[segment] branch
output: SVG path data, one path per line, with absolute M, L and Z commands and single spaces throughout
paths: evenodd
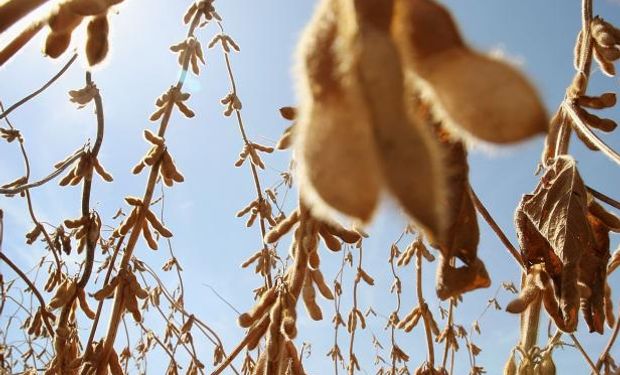
M 588 364 L 591 368 L 594 374 L 596 375 L 600 375 L 599 371 L 598 370 L 594 364 L 591 359 L 585 351 L 580 343 L 574 334 L 569 334 L 573 342 Z
M 620 164 L 620 155 L 602 140 L 586 125 L 576 112 L 576 105 L 573 103 L 566 100 L 562 103 L 562 107 L 572 120 L 571 124 L 580 132 L 594 145 L 604 154 L 617 164 Z
M 488 224 L 493 230 L 510 253 L 515 259 L 522 269 L 522 270 L 526 270 L 524 264 L 520 254 L 507 237 L 492 217 L 486 208 L 480 200 L 470 185 L 470 191 L 473 202 L 476 208 L 481 215 L 487 222 Z
M 42 296 L 36 287 L 28 278 L 19 268 L 19 267 L 12 262 L 1 250 L 0 252 L 0 259 L 6 263 L 13 271 L 17 273 L 28 286 L 38 300 L 41 306 L 41 310 L 46 310 L 46 304 Z M 41 316 L 51 337 L 54 337 L 55 333 L 47 315 L 48 314 L 42 313 Z
M 59 72 L 55 75 L 46 83 L 41 87 L 32 93 L 23 98 L 8 108 L 0 114 L 0 119 L 2 119 L 10 114 L 11 112 L 27 102 L 36 96 L 41 93 L 53 84 L 56 80 L 60 78 L 76 60 L 78 55 L 74 54 L 66 64 L 62 68 Z
M 586 188 L 594 197 L 611 206 L 615 208 L 620 210 L 620 202 L 619 202 L 612 198 L 588 186 L 586 186 Z
M 608 357 L 611 350 L 612 349 L 620 331 L 620 315 L 616 320 L 613 331 L 605 348 L 599 357 L 596 364 L 596 370 L 600 370 L 602 366 Z
M 0 194 L 7 195 L 15 195 L 27 190 L 41 186 L 45 184 L 58 176 L 66 169 L 70 166 L 81 157 L 85 153 L 83 148 L 76 151 L 70 158 L 65 161 L 53 172 L 41 180 L 26 184 L 13 188 L 0 188 Z

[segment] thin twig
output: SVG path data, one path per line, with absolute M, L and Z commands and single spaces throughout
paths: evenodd
M 2 119 L 11 113 L 11 112 L 41 93 L 49 87 L 66 72 L 69 68 L 76 60 L 78 56 L 76 52 L 69 60 L 61 69 L 61 70 L 57 73 L 48 81 L 41 87 L 35 91 L 28 95 L 23 98 L 14 104 L 10 106 L 0 114 L 0 119 Z
M 577 128 L 583 135 L 587 137 L 590 142 L 594 145 L 604 154 L 616 163 L 620 165 L 620 155 L 614 150 L 610 147 L 593 132 L 583 121 L 579 116 L 576 111 L 576 104 L 565 100 L 562 105 L 564 109 L 571 119 L 571 124 Z
M 620 202 L 588 186 L 586 186 L 587 190 L 596 198 L 609 205 L 615 208 L 620 210 Z
M 115 293 L 115 296 L 108 328 L 104 341 L 101 361 L 104 362 L 108 359 L 115 340 L 121 315 L 124 309 L 122 293 Z M 145 219 L 146 215 L 145 210 L 141 210 L 131 231 L 125 251 L 121 260 L 120 269 L 126 269 L 132 256 L 141 231 L 141 227 Z M 161 163 L 161 158 L 151 166 L 147 182 L 142 200 L 144 207 L 149 207 L 152 199 Z M 158 137 L 164 137 L 171 117 L 174 103 L 171 99 L 165 105 L 165 110 L 161 120 L 158 132 Z M 190 60 L 190 54 L 186 54 L 185 58 L 183 62 L 180 76 L 174 88 L 176 90 L 180 90 L 184 84 Z M 193 36 L 195 29 L 199 26 L 202 13 L 198 11 L 191 22 L 187 35 L 189 37 Z M 124 283 L 120 282 L 116 288 L 120 291 L 124 287 Z
M 620 331 L 620 307 L 619 309 L 619 313 L 614 325 L 613 331 L 603 351 L 599 357 L 596 364 L 596 370 L 600 370 L 605 361 L 606 361 L 609 354 L 614 345 L 615 341 L 616 341 Z
M 22 191 L 29 190 L 33 188 L 39 187 L 54 179 L 81 157 L 84 153 L 84 147 L 75 152 L 70 158 L 65 161 L 57 168 L 51 173 L 47 176 L 40 180 L 26 184 L 18 186 L 14 188 L 0 188 L 0 194 L 7 195 L 13 195 L 21 193 Z
M 58 270 L 61 270 L 61 261 L 58 254 L 56 252 L 51 239 L 48 233 L 41 224 L 35 214 L 33 205 L 31 195 L 29 190 L 25 190 L 24 193 L 26 200 L 28 211 L 31 218 L 35 225 L 41 227 L 41 231 L 44 237 L 50 251 L 53 255 Z M 25 173 L 25 182 L 29 181 L 31 173 L 31 168 L 29 158 L 25 147 L 23 137 L 18 137 L 19 146 L 24 165 Z M 7 116 L 4 119 L 10 129 L 16 130 Z M 0 110 L 5 111 L 2 103 L 0 100 Z
M 475 206 L 478 211 L 498 237 L 523 270 L 525 271 L 525 267 L 522 258 L 520 254 L 507 237 L 492 217 L 486 208 L 480 200 L 471 186 L 470 187 L 470 192 L 473 202 Z
M 568 335 L 571 337 L 571 338 L 576 347 L 582 355 L 592 370 L 595 375 L 599 375 L 599 371 L 598 370 L 589 356 L 585 351 L 580 343 L 576 337 L 572 333 Z
M 94 339 L 94 337 L 100 318 L 101 312 L 103 307 L 104 299 L 99 301 L 96 312 L 95 318 L 91 326 L 89 337 L 87 343 L 85 347 L 87 354 L 91 349 L 91 345 Z M 125 236 L 121 236 L 117 241 L 114 251 L 111 257 L 107 272 L 102 285 L 107 285 L 111 277 L 112 269 L 113 271 L 116 258 L 124 241 Z
M 428 356 L 427 360 L 431 368 L 434 368 L 435 357 L 434 356 L 434 347 L 432 333 L 430 323 L 430 318 L 428 307 L 423 296 L 422 279 L 422 252 L 418 250 L 416 253 L 416 292 L 418 300 L 418 303 L 422 312 L 422 319 L 423 319 L 426 336 Z
M 25 282 L 38 300 L 41 306 L 41 310 L 46 310 L 46 304 L 41 294 L 37 288 L 19 268 L 19 267 L 12 262 L 4 253 L 5 252 L 0 251 L 0 259 L 6 263 L 11 269 L 18 274 L 21 279 Z M 47 330 L 51 337 L 55 337 L 55 333 L 49 320 L 47 314 L 42 313 L 41 315 L 43 319 L 46 326 Z
M 258 202 L 260 203 L 264 201 L 264 199 L 257 169 L 253 162 L 249 162 L 250 168 L 257 195 Z M 241 112 L 239 109 L 235 109 L 235 113 L 240 133 L 245 146 L 248 147 L 253 147 L 247 135 L 242 118 Z M 232 93 L 236 96 L 237 94 L 237 90 L 236 83 L 230 62 L 229 53 L 223 50 L 224 58 L 231 86 Z M 262 246 L 264 252 L 268 252 L 268 248 L 265 240 L 266 233 L 265 218 L 261 215 L 259 215 L 259 222 Z M 271 288 L 272 284 L 271 268 L 269 267 L 265 267 L 266 271 L 266 287 Z M 222 34 L 224 34 L 224 29 L 222 23 L 218 21 L 217 24 Z

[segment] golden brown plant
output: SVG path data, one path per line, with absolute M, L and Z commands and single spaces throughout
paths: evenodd
M 109 183 L 114 179 L 100 162 L 104 122 L 103 97 L 88 70 L 84 87 L 69 92 L 69 100 L 79 107 L 92 106 L 96 110 L 96 138 L 56 164 L 50 174 L 34 182 L 23 134 L 10 123 L 8 115 L 53 84 L 75 62 L 76 54 L 44 86 L 6 109 L 0 105 L 7 127 L 0 127 L 0 138 L 19 147 L 26 167 L 23 173 L 0 187 L 0 195 L 24 200 L 32 223 L 24 241 L 31 247 L 44 246 L 47 252 L 32 270 L 21 270 L 2 249 L 3 217 L 0 209 L 0 259 L 17 275 L 14 280 L 0 273 L 0 316 L 8 301 L 19 308 L 8 320 L 7 327 L 18 320 L 25 339 L 14 345 L 0 330 L 0 372 L 63 374 L 121 374 L 146 371 L 150 352 L 164 354 L 167 374 L 239 373 L 234 362 L 244 350 L 240 370 L 244 374 L 306 374 L 308 352 L 300 319 L 301 303 L 310 320 L 323 320 L 325 311 L 318 297 L 334 301 L 333 327 L 334 341 L 326 359 L 351 374 L 364 370 L 364 338 L 371 335 L 379 374 L 422 374 L 453 374 L 457 350 L 468 355 L 470 375 L 486 373 L 479 360 L 482 317 L 489 311 L 502 310 L 497 296 L 502 289 L 518 294 L 506 307 L 507 312 L 521 314 L 521 342 L 509 353 L 504 374 L 555 374 L 554 350 L 567 339 L 596 375 L 618 372 L 612 351 L 620 331 L 609 277 L 620 264 L 620 251 L 610 252 L 610 232 L 620 232 L 620 219 L 601 203 L 620 209 L 620 203 L 587 186 L 569 149 L 572 131 L 590 150 L 599 151 L 620 165 L 620 156 L 594 132 L 614 132 L 617 122 L 593 113 L 616 106 L 616 93 L 587 94 L 593 60 L 607 76 L 615 76 L 615 62 L 620 59 L 620 31 L 614 24 L 592 13 L 592 0 L 583 0 L 583 22 L 575 47 L 575 76 L 556 114 L 548 121 L 537 91 L 516 68 L 470 48 L 448 9 L 435 0 L 321 0 L 298 45 L 296 76 L 300 100 L 296 107 L 280 107 L 280 115 L 291 122 L 275 145 L 258 143 L 248 135 L 242 114 L 244 106 L 230 59 L 241 48 L 226 31 L 212 0 L 192 1 L 182 19 L 188 26 L 187 36 L 170 47 L 180 67 L 179 80 L 158 97 L 150 120 L 159 124 L 157 131 L 143 130 L 148 149 L 131 173 L 149 172 L 142 197 L 126 196 L 127 208 L 120 208 L 111 223 L 91 206 L 94 173 Z M 234 118 L 242 139 L 236 167 L 248 167 L 256 193 L 243 201 L 236 217 L 246 217 L 246 226 L 260 233 L 260 247 L 242 264 L 263 278 L 254 292 L 254 305 L 236 319 L 245 332 L 237 346 L 228 353 L 216 331 L 186 308 L 181 262 L 175 254 L 164 212 L 165 188 L 185 181 L 165 138 L 176 109 L 187 119 L 196 115 L 183 88 L 189 70 L 198 77 L 206 60 L 197 31 L 209 24 L 217 28 L 205 51 L 220 47 L 230 86 L 220 100 L 224 116 Z M 514 220 L 520 248 L 515 248 L 477 196 L 469 180 L 468 146 L 474 142 L 511 143 L 547 133 L 536 189 L 521 199 Z M 123 0 L 59 0 L 46 16 L 29 24 L 17 37 L 0 49 L 1 66 L 45 27 L 45 54 L 56 59 L 66 51 L 79 24 L 86 23 L 85 57 L 90 67 L 99 64 L 109 54 L 109 12 Z M 411 223 L 390 249 L 389 259 L 397 307 L 384 316 L 377 305 L 362 313 L 366 288 L 377 288 L 374 277 L 384 271 L 362 257 L 370 252 L 360 225 L 369 224 L 385 190 L 395 199 Z M 520 292 L 509 282 L 499 286 L 469 330 L 458 323 L 463 294 L 492 284 L 478 249 L 480 234 L 477 213 L 485 219 L 513 257 L 523 277 Z M 30 192 L 59 176 L 59 186 L 81 186 L 80 213 L 52 224 L 38 219 Z M 6 30 L 46 0 L 7 0 L 0 5 L 0 33 Z M 430 296 L 424 295 L 423 260 L 436 263 L 436 296 L 450 305 L 439 310 L 446 325 L 440 330 Z M 580 314 L 590 331 L 610 335 L 600 355 L 592 356 L 575 335 Z M 293 150 L 293 161 L 275 185 L 265 185 L 270 156 L 276 150 Z M 156 268 L 141 259 L 140 236 L 153 251 L 165 245 L 169 253 Z M 375 319 L 385 319 L 390 330 L 389 360 L 382 358 L 383 345 L 369 324 Z M 320 248 L 342 253 L 342 264 L 335 276 L 322 266 Z M 426 352 L 397 336 L 410 334 L 417 325 L 424 328 Z M 396 270 L 415 263 L 415 292 L 403 288 L 404 272 Z M 550 317 L 548 342 L 538 344 L 542 307 Z M 283 203 L 295 180 L 299 200 L 290 210 Z M 103 310 L 109 313 L 107 331 L 95 338 Z M 212 358 L 202 358 L 202 339 L 213 343 Z M 340 326 L 348 332 L 348 350 L 341 350 Z M 351 288 L 343 286 L 346 265 L 352 268 Z M 162 273 L 176 277 L 177 285 L 172 289 L 161 278 Z M 412 232 L 416 237 L 401 251 L 397 244 Z M 288 257 L 277 247 L 290 233 Z M 401 297 L 416 299 L 403 315 Z M 339 223 L 341 214 L 354 221 L 352 230 Z M 74 248 L 79 256 L 76 269 L 68 257 Z M 153 320 L 166 323 L 156 330 Z

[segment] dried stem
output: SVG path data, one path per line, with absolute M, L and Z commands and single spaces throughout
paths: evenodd
M 24 192 L 30 217 L 34 224 L 42 228 L 42 233 L 50 252 L 53 254 L 58 270 L 61 270 L 61 260 L 56 252 L 51 239 L 49 235 L 37 218 L 34 211 L 32 200 L 29 190 L 25 190 Z M 20 150 L 24 164 L 25 171 L 24 175 L 26 183 L 30 178 L 31 170 L 29 158 L 24 145 L 24 141 L 22 137 L 18 137 L 18 139 Z M 11 130 L 15 130 L 15 129 L 8 117 L 3 118 Z M 5 111 L 2 102 L 0 102 L 0 110 Z
M 20 185 L 14 188 L 0 188 L 0 194 L 9 195 L 13 195 L 18 194 L 24 191 L 39 187 L 43 185 L 52 180 L 58 176 L 66 169 L 79 159 L 84 153 L 84 147 L 74 152 L 74 153 L 70 158 L 65 161 L 53 172 L 44 178 L 40 180 L 22 185 Z
M 86 353 L 89 353 L 91 349 L 91 345 L 94 339 L 94 336 L 100 319 L 101 313 L 103 306 L 104 300 L 102 299 L 98 304 L 95 316 L 95 318 L 92 323 L 87 343 L 85 346 Z M 107 285 L 111 277 L 111 273 L 112 273 L 117 256 L 124 241 L 125 237 L 123 236 L 117 239 L 117 241 L 112 255 L 110 261 L 106 275 L 103 282 L 103 285 Z
M 449 340 L 446 340 L 442 359 L 442 369 L 446 369 L 448 354 L 450 350 L 454 351 L 454 350 L 451 346 Z M 448 320 L 447 324 L 449 328 L 450 327 L 453 326 L 454 312 L 454 300 L 455 299 L 451 298 L 449 304 L 448 316 Z
M 576 111 L 576 104 L 572 102 L 564 101 L 562 105 L 563 108 L 570 117 L 572 121 L 573 126 L 576 126 L 588 139 L 593 144 L 604 154 L 616 163 L 620 165 L 620 155 L 614 150 L 610 147 L 593 132 L 583 121 L 579 116 Z
M 431 367 L 434 368 L 435 359 L 434 356 L 434 349 L 430 318 L 428 311 L 428 307 L 423 296 L 422 279 L 422 252 L 417 250 L 416 255 L 416 292 L 419 305 L 422 311 L 422 317 L 424 322 L 424 326 L 426 335 L 428 356 L 428 361 Z
M 9 107 L 0 114 L 0 120 L 7 116 L 13 111 L 30 100 L 44 91 L 63 75 L 76 60 L 78 56 L 76 52 L 61 69 L 58 73 L 57 73 L 41 87 L 35 91 L 28 95 Z
M 574 334 L 569 334 L 575 346 L 579 351 L 582 355 L 592 370 L 595 375 L 599 375 L 599 371 L 598 370 L 589 356 L 585 351 L 582 346 L 581 344 Z
M 507 237 L 492 217 L 486 208 L 480 200 L 470 185 L 470 189 L 472 199 L 475 206 L 477 210 L 496 234 L 500 240 L 504 245 L 523 270 L 525 270 L 523 260 L 520 254 Z
M 253 162 L 249 163 L 254 185 L 256 190 L 257 198 L 259 203 L 264 201 L 264 199 L 257 169 Z M 233 96 L 237 96 L 237 88 L 228 52 L 223 49 L 222 50 L 224 57 Z M 238 126 L 243 142 L 246 147 L 253 147 L 247 135 L 242 118 L 240 109 L 234 109 L 238 125 Z M 259 215 L 259 222 L 261 238 L 261 242 L 263 247 L 263 251 L 267 253 L 268 249 L 264 239 L 266 234 L 265 218 L 261 215 Z M 266 287 L 270 288 L 272 285 L 271 266 L 265 267 L 266 273 Z M 222 23 L 218 21 L 217 24 L 222 34 L 224 34 L 224 29 Z
M 124 309 L 122 297 L 122 293 L 115 293 L 113 306 L 107 333 L 105 337 L 104 346 L 102 354 L 102 362 L 104 363 L 108 360 L 116 335 L 121 316 Z M 121 261 L 120 269 L 126 269 L 132 256 L 135 247 L 141 231 L 140 230 L 146 215 L 146 210 L 140 210 L 137 220 L 131 231 L 126 248 Z M 153 195 L 159 172 L 161 159 L 154 163 L 150 170 L 149 175 L 142 202 L 145 208 L 150 205 Z M 165 134 L 172 113 L 174 102 L 170 99 L 165 106 L 165 111 L 162 118 L 158 132 L 158 136 L 163 138 Z M 174 88 L 179 91 L 182 87 L 186 76 L 190 55 L 187 53 L 183 63 L 181 75 Z M 197 12 L 192 21 L 188 33 L 188 37 L 193 36 L 195 30 L 198 26 L 200 22 L 201 13 Z M 125 284 L 121 281 L 117 287 L 117 291 L 121 291 Z
M 28 285 L 28 287 L 33 293 L 41 305 L 41 309 L 46 310 L 46 303 L 38 289 L 36 287 L 20 269 L 17 265 L 16 265 L 5 255 L 3 251 L 0 251 L 0 259 L 6 263 L 13 271 L 17 273 L 20 278 Z M 41 314 L 42 317 L 46 326 L 46 328 L 51 337 L 54 337 L 55 333 L 49 320 L 46 314 Z
M 596 198 L 609 205 L 615 208 L 620 210 L 620 202 L 588 186 L 587 185 L 587 190 Z
M 607 358 L 616 341 L 620 331 L 620 314 L 619 312 L 614 325 L 613 331 L 603 351 L 599 357 L 596 364 L 596 370 L 600 370 L 602 366 Z M 618 311 L 620 312 L 620 307 Z
M 356 324 L 352 330 L 350 334 L 349 349 L 349 357 L 348 374 L 353 375 L 355 371 L 355 366 L 353 362 L 353 358 L 355 357 L 354 350 L 354 345 L 356 329 Z M 353 299 L 352 314 L 358 307 L 358 294 L 357 292 L 358 286 L 361 281 L 359 277 L 355 277 L 353 285 L 353 293 L 352 297 Z M 363 248 L 360 243 L 359 249 L 358 268 L 360 270 L 362 266 L 363 256 Z

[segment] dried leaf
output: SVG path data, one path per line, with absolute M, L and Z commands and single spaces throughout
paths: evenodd
M 576 329 L 579 294 L 577 288 L 578 267 L 584 250 L 592 247 L 592 233 L 587 218 L 587 192 L 577 169 L 574 159 L 568 156 L 559 156 L 542 178 L 534 193 L 523 197 L 516 213 L 516 225 L 522 252 L 528 267 L 535 263 L 544 262 L 546 270 L 552 279 L 556 297 L 559 302 L 563 323 L 561 329 L 570 332 Z M 548 311 L 552 315 L 556 312 Z

